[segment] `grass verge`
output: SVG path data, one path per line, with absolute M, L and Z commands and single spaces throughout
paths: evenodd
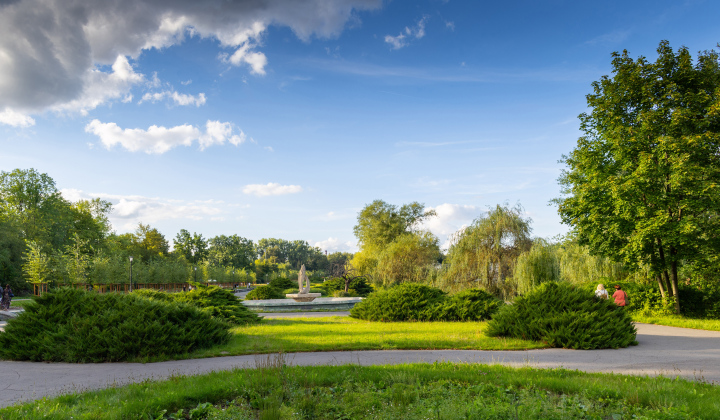
M 698 319 L 688 318 L 680 316 L 646 316 L 638 314 L 633 314 L 632 317 L 635 322 L 661 325 L 685 328 L 706 330 L 715 331 L 720 331 L 720 320 Z
M 194 419 L 445 419 L 492 418 L 497 419 L 617 419 L 633 418 L 656 419 L 720 419 L 720 387 L 686 380 L 589 373 L 559 369 L 514 368 L 497 365 L 438 363 L 363 367 L 355 365 L 333 366 L 286 367 L 281 357 L 271 355 L 256 369 L 216 372 L 199 376 L 179 376 L 163 381 L 151 381 L 120 387 L 61 396 L 0 409 L 0 419 L 118 419 L 123 418 Z
M 462 349 L 485 350 L 517 350 L 543 348 L 548 347 L 543 343 L 519 339 L 497 338 L 486 337 L 484 333 L 485 322 L 372 322 L 336 316 L 332 317 L 266 319 L 261 324 L 231 329 L 231 337 L 228 343 L 192 353 L 188 356 L 195 358 L 250 354 L 331 351 L 409 349 Z

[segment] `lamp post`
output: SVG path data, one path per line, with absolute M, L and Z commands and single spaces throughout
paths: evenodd
M 194 266 L 194 275 L 195 281 L 197 284 L 197 266 Z
M 133 257 L 131 256 L 129 257 L 130 267 L 130 280 L 129 291 L 132 292 L 132 269 Z

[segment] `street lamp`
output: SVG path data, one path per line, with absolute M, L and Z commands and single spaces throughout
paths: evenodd
M 197 283 L 197 266 L 194 267 L 195 282 Z
M 129 257 L 130 265 L 130 280 L 129 291 L 132 292 L 132 269 L 133 257 L 131 256 Z

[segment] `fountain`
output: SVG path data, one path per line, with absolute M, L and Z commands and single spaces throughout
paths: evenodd
M 286 294 L 286 297 L 291 298 L 297 302 L 310 302 L 322 295 L 319 293 L 310 293 L 310 281 L 306 273 L 306 269 L 303 263 L 299 273 L 298 278 L 299 290 L 297 294 Z

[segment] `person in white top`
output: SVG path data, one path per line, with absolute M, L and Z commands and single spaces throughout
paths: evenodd
M 595 292 L 595 296 L 602 299 L 608 299 L 608 293 L 605 288 L 603 284 L 598 284 L 598 285 Z

